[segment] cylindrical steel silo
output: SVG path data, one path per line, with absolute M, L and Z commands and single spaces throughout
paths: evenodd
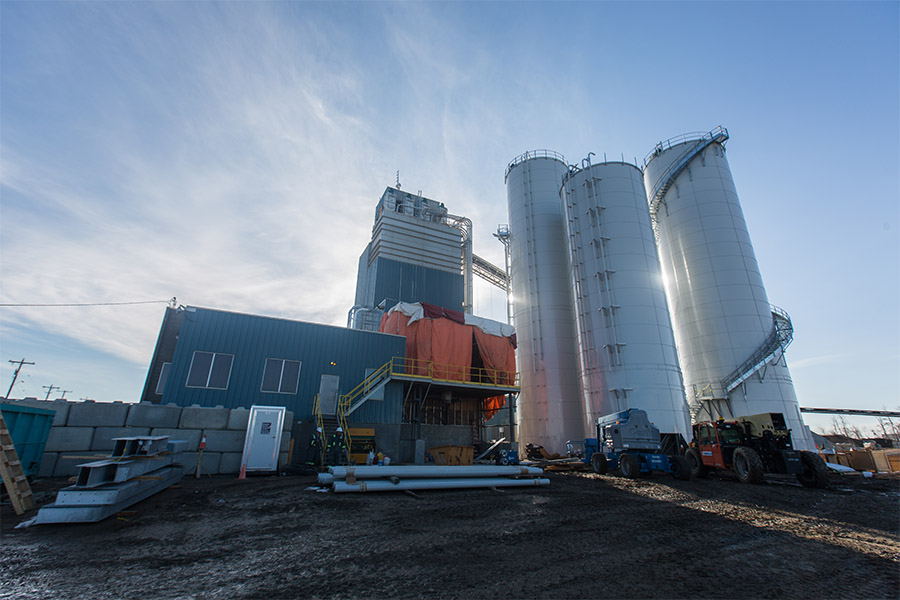
M 562 210 L 559 199 L 560 182 L 568 169 L 563 157 L 553 151 L 539 150 L 522 154 L 508 165 L 505 176 L 508 197 L 510 265 L 513 300 L 513 316 L 517 334 L 517 364 L 521 374 L 521 389 L 517 411 L 518 439 L 521 444 L 531 443 L 543 446 L 549 451 L 564 453 L 566 441 L 583 439 L 585 432 L 578 387 L 573 312 L 568 289 L 566 247 Z
M 801 418 L 798 403 L 783 351 L 792 338 L 792 327 L 787 314 L 769 304 L 723 146 L 729 135 L 722 127 L 708 133 L 688 134 L 659 144 L 645 161 L 644 179 L 654 224 L 690 410 L 695 419 L 742 416 L 768 412 L 783 413 L 797 449 L 814 449 L 814 444 Z
M 562 192 L 569 247 L 569 272 L 575 315 L 581 389 L 587 427 L 599 417 L 630 408 L 643 408 L 662 434 L 679 434 L 690 442 L 690 422 L 683 384 L 641 172 L 634 164 L 614 162 L 592 165 L 583 163 L 581 168 L 572 167 L 564 179 Z

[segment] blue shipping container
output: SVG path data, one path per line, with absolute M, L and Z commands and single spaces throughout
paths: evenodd
M 3 403 L 0 407 L 20 462 L 26 476 L 32 476 L 38 473 L 44 450 L 56 411 L 19 405 L 7 404 Z

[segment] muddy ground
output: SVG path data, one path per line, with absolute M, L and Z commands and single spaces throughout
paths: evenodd
M 586 473 L 550 474 L 549 488 L 417 492 L 418 498 L 400 493 L 336 494 L 307 491 L 313 477 L 191 478 L 101 523 L 13 528 L 21 519 L 4 500 L 0 525 L 0 598 L 481 598 L 898 598 L 900 589 L 900 482 L 835 475 L 831 491 L 805 489 L 786 477 L 770 477 L 765 485 L 747 485 L 722 477 L 682 482 L 663 475 L 635 481 Z M 65 481 L 46 479 L 35 484 L 38 503 L 51 502 Z

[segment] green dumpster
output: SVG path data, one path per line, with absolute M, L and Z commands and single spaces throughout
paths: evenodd
M 32 476 L 38 473 L 51 426 L 55 415 L 55 411 L 14 404 L 0 403 L 0 409 L 7 426 L 25 475 Z

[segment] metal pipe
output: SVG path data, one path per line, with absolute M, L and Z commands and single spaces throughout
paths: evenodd
M 529 476 L 543 475 L 543 469 L 536 467 L 517 466 L 469 465 L 430 466 L 416 465 L 400 465 L 378 466 L 353 466 L 349 467 L 339 466 L 329 467 L 328 471 L 335 480 L 345 479 L 349 474 L 359 479 L 375 479 L 385 477 L 431 478 L 466 477 Z
M 399 482 L 395 484 L 389 481 L 362 481 L 352 485 L 342 481 L 335 481 L 333 487 L 334 493 L 416 490 L 437 489 L 454 489 L 506 487 L 525 487 L 546 486 L 550 483 L 549 479 L 543 478 L 524 479 L 485 478 L 452 479 L 415 479 Z

